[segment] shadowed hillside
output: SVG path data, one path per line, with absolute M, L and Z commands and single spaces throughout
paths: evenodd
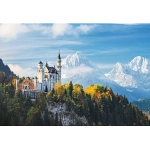
M 1 71 L 5 72 L 7 77 L 10 75 L 14 74 L 13 73 L 8 66 L 9 65 L 6 65 L 4 64 L 2 59 L 0 59 L 0 71 Z

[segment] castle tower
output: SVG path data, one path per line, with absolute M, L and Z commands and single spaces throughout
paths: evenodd
M 36 77 L 33 79 L 34 83 L 34 89 L 37 89 L 37 77 Z
M 20 80 L 16 79 L 16 90 L 18 90 L 18 87 L 19 81 Z
M 57 60 L 56 67 L 58 74 L 58 82 L 61 82 L 61 66 L 62 68 L 61 63 L 60 50 L 58 56 Z
M 44 72 L 43 67 L 43 63 L 40 61 L 38 64 L 37 74 L 38 82 L 42 84 L 43 80 L 43 75 L 44 77 L 43 72 Z

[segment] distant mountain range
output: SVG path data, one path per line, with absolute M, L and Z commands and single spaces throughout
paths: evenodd
M 10 75 L 14 74 L 13 73 L 8 66 L 9 65 L 6 65 L 4 64 L 2 59 L 0 59 L 0 71 L 1 71 L 5 72 L 7 77 Z
M 109 73 L 105 75 L 108 77 L 111 79 L 112 79 L 121 86 L 126 87 L 136 88 L 140 88 L 146 90 L 150 90 L 150 60 L 147 59 L 143 57 L 139 56 L 136 56 L 132 61 L 127 64 L 125 64 L 117 63 Z
M 138 107 L 139 109 L 140 110 L 147 113 L 148 114 L 150 114 L 150 99 L 138 99 L 140 100 L 131 102 L 131 104 Z
M 149 98 L 150 96 L 150 61 L 147 59 L 140 56 L 134 58 L 132 61 L 125 65 L 118 63 L 114 66 L 112 70 L 107 74 L 103 74 L 99 68 L 98 66 L 91 61 L 84 55 L 80 52 L 79 51 L 72 55 L 69 54 L 66 58 L 62 60 L 62 83 L 65 83 L 71 81 L 75 84 L 77 83 L 83 85 L 84 88 L 92 84 L 102 84 L 109 87 L 110 88 L 112 88 L 114 92 L 120 94 L 124 95 L 131 101 L 137 100 L 143 98 Z
M 122 64 L 118 62 L 116 64 L 109 73 L 106 74 L 102 73 L 98 66 L 87 58 L 84 54 L 79 51 L 75 52 L 77 53 L 71 55 L 69 54 L 66 58 L 62 59 L 62 84 L 72 81 L 75 84 L 80 84 L 85 88 L 92 84 L 103 84 L 103 85 L 113 89 L 114 93 L 124 95 L 128 98 L 129 101 L 134 101 L 140 99 L 145 99 L 150 98 L 150 61 L 146 58 L 139 56 L 136 57 L 127 64 Z M 3 64 L 2 60 L 0 58 L 0 71 L 5 71 L 7 76 L 11 74 L 12 73 L 8 66 Z M 36 75 L 36 68 L 38 67 L 30 67 L 29 71 L 33 71 Z

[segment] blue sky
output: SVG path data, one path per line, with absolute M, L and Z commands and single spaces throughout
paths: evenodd
M 127 63 L 132 60 L 136 56 L 142 56 L 150 59 L 150 24 L 101 24 L 103 23 L 95 24 L 84 24 L 86 23 L 79 24 L 74 24 L 0 24 L 0 58 L 3 59 L 4 63 L 9 65 L 13 71 L 20 75 L 26 74 L 26 70 L 31 66 L 36 66 L 40 60 L 44 62 L 48 61 L 49 62 L 55 63 L 59 50 L 60 50 L 62 58 L 65 58 L 68 54 L 72 54 L 76 52 L 76 51 L 80 51 L 88 57 L 92 61 L 99 66 L 103 73 L 108 73 L 117 62 L 123 63 Z

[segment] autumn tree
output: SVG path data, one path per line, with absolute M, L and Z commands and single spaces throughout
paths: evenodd
M 4 82 L 5 84 L 6 76 L 5 72 L 0 71 L 0 84 L 1 82 L 3 86 Z

